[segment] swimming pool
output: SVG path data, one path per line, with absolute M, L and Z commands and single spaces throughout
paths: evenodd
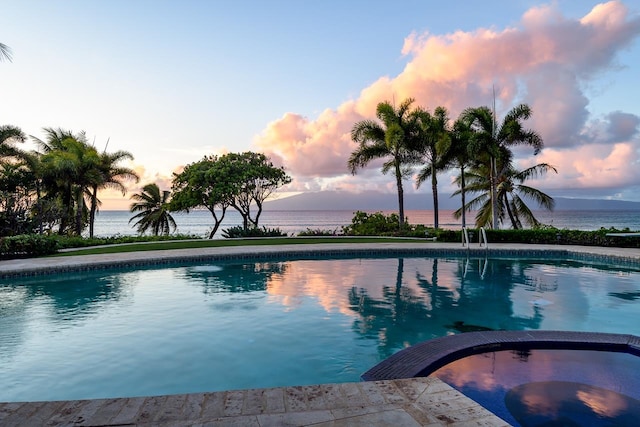
M 356 381 L 364 371 L 402 348 L 429 339 L 468 330 L 489 329 L 551 329 L 638 333 L 637 317 L 640 312 L 640 274 L 637 268 L 562 260 L 473 258 L 405 256 L 392 258 L 366 257 L 353 258 L 198 262 L 155 267 L 84 272 L 2 280 L 0 291 L 0 401 L 49 400 L 152 395 L 262 387 Z

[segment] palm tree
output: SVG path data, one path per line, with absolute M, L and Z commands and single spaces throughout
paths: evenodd
M 0 61 L 4 60 L 5 59 L 9 61 L 13 60 L 12 59 L 11 49 L 6 45 L 2 43 L 0 43 Z
M 526 205 L 525 199 L 529 199 L 535 202 L 538 206 L 551 211 L 555 205 L 553 198 L 539 190 L 524 184 L 529 179 L 533 179 L 550 171 L 557 173 L 556 168 L 546 163 L 541 163 L 520 171 L 515 168 L 510 164 L 506 168 L 499 165 L 504 172 L 497 179 L 497 196 L 498 206 L 495 211 L 499 221 L 503 224 L 508 216 L 513 229 L 523 229 L 523 223 L 536 227 L 540 225 L 530 208 Z M 463 210 L 477 210 L 476 221 L 476 226 L 481 227 L 491 223 L 493 210 L 491 201 L 487 165 L 482 165 L 467 173 L 469 184 L 467 188 L 467 192 L 479 193 L 479 195 L 462 208 L 454 212 L 454 217 L 459 218 Z M 459 190 L 453 194 L 460 194 Z
M 169 206 L 170 191 L 165 190 L 161 193 L 157 184 L 153 183 L 144 186 L 141 192 L 130 197 L 137 202 L 130 205 L 130 213 L 138 212 L 138 214 L 132 217 L 129 222 L 136 220 L 138 221 L 134 224 L 137 228 L 138 233 L 143 234 L 150 228 L 153 235 L 157 235 L 161 234 L 166 235 L 170 234 L 172 227 L 175 231 L 177 227 L 175 222 L 169 211 Z
M 437 180 L 437 173 L 447 168 L 447 151 L 450 146 L 450 136 L 448 112 L 444 107 L 437 107 L 432 115 L 425 110 L 417 109 L 414 113 L 419 124 L 419 132 L 418 145 L 415 149 L 425 164 L 423 168 L 418 174 L 416 181 L 418 188 L 425 181 L 430 178 L 432 189 L 434 212 L 434 227 L 439 229 L 439 210 Z
M 98 179 L 92 185 L 90 191 L 89 235 L 89 237 L 93 237 L 94 231 L 95 215 L 100 204 L 97 196 L 100 189 L 109 188 L 120 190 L 124 196 L 127 190 L 121 180 L 132 180 L 139 183 L 139 177 L 133 169 L 116 165 L 123 160 L 133 160 L 132 154 L 126 151 L 119 150 L 113 153 L 107 153 L 106 151 L 99 155 L 99 163 L 98 167 L 99 171 Z
M 14 142 L 25 142 L 26 137 L 20 128 L 14 126 L 8 125 L 0 126 L 0 158 L 8 156 L 14 156 L 20 153 L 18 151 L 13 145 Z
M 415 117 L 411 115 L 410 108 L 415 99 L 409 98 L 404 101 L 397 109 L 387 101 L 377 104 L 376 116 L 382 123 L 372 120 L 365 120 L 355 123 L 351 131 L 351 139 L 360 145 L 352 152 L 347 164 L 351 172 L 354 176 L 358 169 L 364 167 L 375 159 L 388 159 L 383 163 L 382 172 L 385 174 L 391 170 L 394 172 L 398 194 L 399 218 L 399 226 L 402 227 L 404 223 L 404 201 L 403 180 L 409 176 L 411 169 L 407 166 L 415 161 L 415 155 L 410 148 L 416 132 Z
M 49 183 L 53 185 L 49 188 L 55 191 L 62 188 L 63 204 L 67 212 L 66 219 L 75 218 L 73 232 L 77 235 L 81 235 L 84 224 L 83 218 L 86 212 L 86 206 L 84 202 L 85 195 L 89 195 L 89 188 L 96 182 L 100 181 L 100 172 L 98 168 L 100 163 L 100 157 L 94 147 L 88 145 L 83 138 L 84 134 L 80 133 L 80 137 L 69 137 L 61 141 L 56 149 L 51 150 L 42 156 L 42 161 L 45 167 L 45 173 L 49 179 Z M 63 233 L 67 224 L 64 217 L 59 232 Z
M 460 169 L 460 174 L 456 181 L 460 187 L 461 203 L 462 208 L 461 215 L 462 220 L 461 224 L 463 228 L 466 227 L 466 209 L 464 208 L 466 204 L 466 183 L 465 179 L 466 169 L 471 163 L 471 157 L 469 151 L 469 147 L 471 136 L 470 124 L 460 117 L 455 121 L 451 131 L 449 141 L 450 145 L 446 150 L 448 163 L 456 168 Z
M 497 211 L 498 207 L 497 190 L 497 177 L 504 172 L 497 169 L 497 164 L 500 160 L 499 156 L 509 151 L 510 147 L 518 145 L 528 145 L 534 147 L 534 156 L 543 148 L 543 140 L 537 132 L 523 127 L 522 121 L 527 120 L 532 114 L 530 107 L 525 104 L 521 104 L 508 111 L 502 123 L 498 123 L 493 111 L 486 106 L 466 109 L 462 114 L 463 119 L 469 122 L 473 131 L 473 136 L 470 146 L 471 152 L 477 156 L 488 155 L 489 169 L 489 177 L 492 210 L 491 212 L 493 229 L 498 229 L 498 220 Z M 508 162 L 501 161 L 503 165 L 508 166 Z

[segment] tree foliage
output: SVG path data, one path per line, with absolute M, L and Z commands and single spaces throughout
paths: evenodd
M 246 232 L 251 228 L 258 228 L 264 202 L 275 190 L 292 181 L 282 167 L 276 167 L 264 154 L 252 152 L 230 153 L 221 156 L 206 156 L 200 161 L 187 165 L 181 173 L 175 174 L 172 187 L 173 195 L 171 203 L 171 210 L 186 211 L 196 208 L 206 208 L 213 215 L 214 223 L 209 239 L 214 236 L 223 220 L 228 207 L 232 207 L 238 211 L 243 219 L 242 231 Z
M 383 175 L 393 170 L 398 196 L 398 216 L 399 226 L 402 227 L 405 218 L 404 211 L 404 195 L 403 180 L 409 177 L 412 171 L 411 166 L 416 161 L 415 142 L 417 124 L 415 115 L 411 109 L 414 99 L 408 98 L 397 108 L 387 101 L 379 103 L 376 110 L 376 115 L 379 121 L 365 120 L 355 123 L 351 131 L 351 139 L 359 145 L 351 154 L 348 160 L 348 166 L 351 173 L 355 175 L 358 169 L 363 168 L 376 159 L 385 159 L 382 168 Z

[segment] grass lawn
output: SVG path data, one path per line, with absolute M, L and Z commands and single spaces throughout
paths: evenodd
M 198 248 L 238 246 L 271 245 L 298 244 L 341 243 L 394 243 L 403 242 L 407 243 L 424 242 L 428 242 L 424 239 L 381 237 L 300 237 L 292 238 L 288 237 L 277 238 L 237 239 L 189 240 L 156 242 L 132 243 L 85 248 L 80 248 L 51 255 L 55 257 L 97 254 L 104 254 L 145 251 Z

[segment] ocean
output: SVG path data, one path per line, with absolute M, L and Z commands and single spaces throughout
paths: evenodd
M 553 226 L 560 229 L 593 230 L 603 228 L 629 229 L 633 231 L 640 231 L 640 210 L 558 210 L 553 212 L 541 211 L 535 212 L 536 218 L 544 224 Z M 326 210 L 300 211 L 264 210 L 260 218 L 260 226 L 271 228 L 278 228 L 291 235 L 309 229 L 335 230 L 340 231 L 342 227 L 351 223 L 354 212 L 343 210 L 334 211 Z M 95 236 L 101 237 L 137 235 L 135 228 L 128 221 L 134 215 L 127 211 L 114 211 L 104 210 L 97 213 L 95 227 Z M 213 225 L 211 214 L 205 210 L 196 210 L 189 213 L 172 213 L 178 227 L 177 233 L 207 237 Z M 405 212 L 410 224 L 434 225 L 433 210 L 410 210 Z M 222 225 L 214 238 L 222 238 L 221 230 L 242 224 L 241 216 L 235 210 L 229 209 Z M 460 229 L 461 221 L 453 218 L 452 210 L 439 211 L 440 227 L 447 229 Z M 474 215 L 467 215 L 467 224 L 473 225 Z

